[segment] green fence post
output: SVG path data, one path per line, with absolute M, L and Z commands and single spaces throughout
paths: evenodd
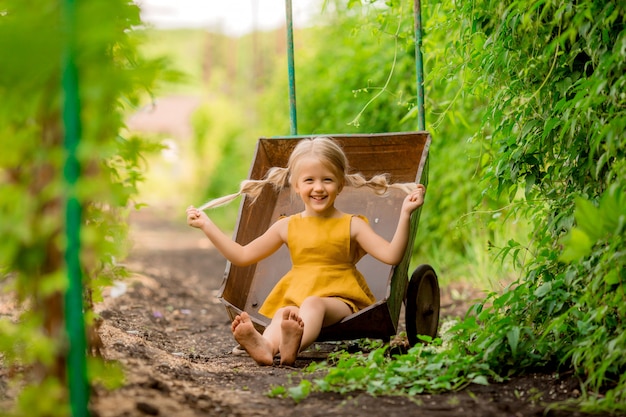
M 63 4 L 65 36 L 62 76 L 64 141 L 66 156 L 64 167 L 64 179 L 67 187 L 65 219 L 65 228 L 67 244 L 65 258 L 69 282 L 65 297 L 65 324 L 69 339 L 69 350 L 67 364 L 69 390 L 72 415 L 76 417 L 88 416 L 88 402 L 89 398 L 86 368 L 86 342 L 84 322 L 80 258 L 80 246 L 81 204 L 76 195 L 76 184 L 80 174 L 80 167 L 76 153 L 81 135 L 80 105 L 77 66 L 75 61 L 76 51 L 76 7 L 75 0 L 64 0 Z

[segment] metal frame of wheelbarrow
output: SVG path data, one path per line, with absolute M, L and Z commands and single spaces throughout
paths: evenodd
M 414 239 L 421 212 L 421 207 L 411 217 L 410 239 L 402 260 L 397 266 L 385 265 L 367 254 L 357 265 L 377 300 L 374 304 L 347 317 L 338 323 L 323 329 L 317 341 L 348 340 L 363 338 L 384 339 L 396 335 L 402 303 L 406 304 L 405 313 L 406 329 L 410 346 L 420 341 L 418 335 L 436 336 L 439 322 L 440 296 L 437 276 L 431 265 L 421 265 L 414 270 L 409 280 L 408 271 Z M 390 174 L 392 182 L 414 182 L 428 185 L 428 154 L 431 137 L 423 128 L 423 96 L 421 68 L 421 24 L 419 0 L 416 0 L 415 10 L 418 95 L 418 119 L 419 131 L 367 134 L 346 134 L 330 135 L 342 145 L 352 169 L 368 177 L 382 173 Z M 284 246 L 273 255 L 254 265 L 240 268 L 228 262 L 218 297 L 225 306 L 231 320 L 244 311 L 249 313 L 256 328 L 262 332 L 271 320 L 257 312 L 276 282 L 292 267 L 288 249 Z M 242 201 L 234 234 L 235 241 L 245 244 L 255 239 L 280 217 L 302 211 L 303 205 L 288 188 L 277 191 L 268 185 L 253 205 L 246 197 Z M 376 232 L 388 240 L 394 235 L 405 193 L 391 189 L 385 197 L 376 196 L 371 190 L 346 187 L 336 201 L 337 208 L 345 212 L 365 215 Z M 303 138 L 316 136 L 298 136 L 295 109 L 295 78 L 293 66 L 293 41 L 291 15 L 291 0 L 286 0 L 288 42 L 291 136 L 259 139 L 248 179 L 262 179 L 270 167 L 284 167 L 295 144 Z

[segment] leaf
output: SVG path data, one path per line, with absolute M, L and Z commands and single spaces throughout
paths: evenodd
M 484 375 L 477 375 L 479 376 L 475 376 L 471 381 L 473 383 L 483 385 L 489 385 L 489 383 L 487 379 Z
M 562 261 L 568 263 L 576 261 L 590 254 L 593 243 L 589 236 L 582 230 L 578 228 L 573 228 L 567 236 L 564 246 L 564 249 L 559 258 Z
M 619 284 L 620 280 L 620 278 L 617 272 L 617 270 L 613 269 L 607 273 L 604 278 L 604 282 L 608 285 L 612 285 Z
M 555 126 L 559 125 L 562 121 L 558 118 L 553 118 L 549 119 L 545 122 L 543 130 L 543 134 L 542 134 L 544 138 L 548 136 Z
M 305 379 L 300 382 L 299 386 L 292 387 L 288 389 L 289 396 L 297 403 L 298 403 L 304 399 L 309 395 L 311 388 L 311 382 Z
M 595 174 L 595 178 L 598 179 L 600 175 L 600 173 L 607 163 L 610 156 L 608 152 L 606 152 L 601 155 L 596 164 Z
M 547 293 L 551 291 L 552 287 L 552 282 L 546 282 L 540 286 L 535 290 L 534 295 L 539 298 L 540 298 L 544 297 Z
M 281 397 L 285 396 L 287 391 L 285 387 L 283 386 L 273 386 L 269 392 L 267 393 L 268 397 L 273 398 Z
M 519 341 L 520 332 L 520 328 L 518 326 L 514 326 L 512 329 L 507 332 L 507 339 L 511 348 L 512 354 L 515 356 L 517 353 L 517 349 Z
M 581 198 L 577 198 L 576 201 L 575 217 L 578 227 L 582 229 L 588 236 L 593 241 L 600 239 L 604 235 L 603 231 L 604 227 L 603 220 L 600 211 L 594 204 L 587 200 Z
M 604 233 L 610 233 L 619 234 L 624 226 L 624 222 L 626 221 L 626 194 L 622 188 L 614 185 L 604 192 L 600 200 L 598 209 L 601 217 L 604 219 L 605 228 Z
M 525 195 L 528 199 L 529 197 L 533 187 L 535 184 L 536 180 L 536 176 L 532 174 L 530 174 L 526 176 L 525 193 Z

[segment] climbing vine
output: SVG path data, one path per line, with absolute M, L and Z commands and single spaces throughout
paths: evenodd
M 526 243 L 511 241 L 504 252 L 529 251 L 523 277 L 505 294 L 492 296 L 493 307 L 476 310 L 481 325 L 463 336 L 472 342 L 470 352 L 481 354 L 502 372 L 517 373 L 538 366 L 575 370 L 582 378 L 586 404 L 593 409 L 623 407 L 626 391 L 625 381 L 621 376 L 626 368 L 626 361 L 611 350 L 624 348 L 623 323 L 625 269 L 624 244 L 626 173 L 626 98 L 624 94 L 626 57 L 626 8 L 614 1 L 516 1 L 509 4 L 478 0 L 462 7 L 467 23 L 461 35 L 465 39 L 471 38 L 481 47 L 472 51 L 471 68 L 482 69 L 475 85 L 491 95 L 480 136 L 491 152 L 483 182 L 489 194 L 506 196 L 510 202 L 517 202 L 512 218 L 520 217 L 530 221 L 534 229 Z

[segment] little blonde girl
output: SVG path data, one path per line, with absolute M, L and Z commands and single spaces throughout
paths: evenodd
M 322 328 L 338 322 L 347 316 L 375 302 L 374 298 L 364 278 L 354 265 L 366 253 L 387 264 L 396 265 L 401 261 L 409 238 L 410 214 L 423 204 L 425 189 L 421 184 L 388 184 L 386 176 L 378 175 L 367 181 L 361 174 L 350 174 L 347 158 L 340 146 L 330 138 L 301 139 L 291 154 L 286 168 L 271 168 L 264 180 L 249 180 L 242 182 L 240 192 L 208 203 L 198 209 L 192 206 L 187 209 L 187 221 L 190 226 L 201 229 L 223 256 L 235 265 L 244 266 L 255 263 L 271 255 L 284 244 L 288 246 L 292 260 L 292 269 L 281 279 L 270 293 L 259 311 L 272 319 L 262 335 L 255 329 L 248 313 L 242 312 L 232 323 L 231 329 L 236 340 L 259 365 L 273 365 L 275 355 L 280 354 L 280 365 L 293 365 L 299 352 L 311 345 L 317 338 Z M 304 203 L 304 210 L 294 215 L 277 220 L 267 231 L 247 245 L 242 246 L 223 233 L 202 210 L 227 203 L 240 194 L 245 194 L 255 199 L 267 182 L 279 189 L 289 186 Z M 406 191 L 396 231 L 391 241 L 385 240 L 371 228 L 366 218 L 359 215 L 343 213 L 335 207 L 335 200 L 345 186 L 373 188 L 380 195 L 390 187 L 400 188 Z

